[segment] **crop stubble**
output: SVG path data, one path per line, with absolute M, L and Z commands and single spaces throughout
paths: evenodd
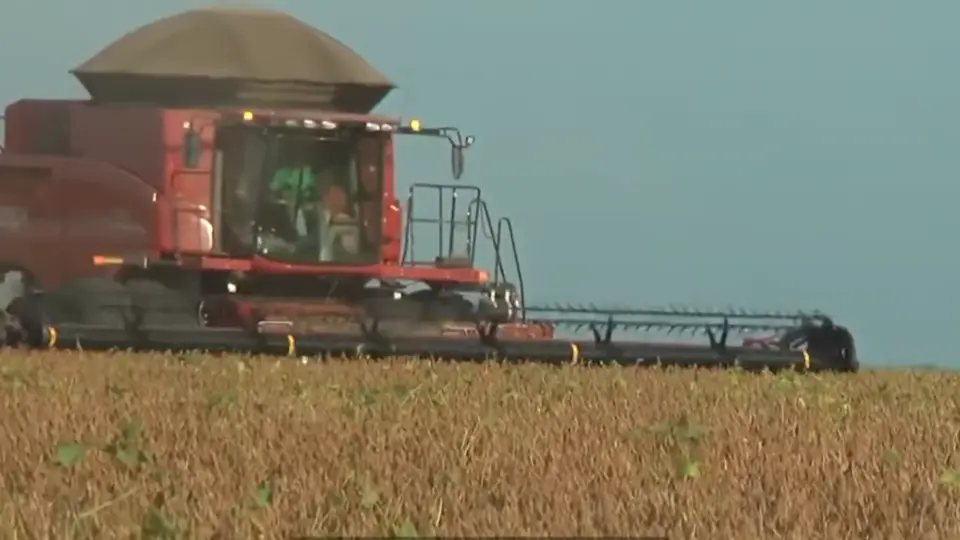
M 0 409 L 3 413 L 0 448 L 0 530 L 61 538 L 126 537 L 142 534 L 183 538 L 268 538 L 310 534 L 423 535 L 570 534 L 597 535 L 650 534 L 704 538 L 911 538 L 960 536 L 958 421 L 959 376 L 933 373 L 873 372 L 842 376 L 535 366 L 459 365 L 400 359 L 385 362 L 337 361 L 305 365 L 286 359 L 80 353 L 4 353 L 0 360 Z

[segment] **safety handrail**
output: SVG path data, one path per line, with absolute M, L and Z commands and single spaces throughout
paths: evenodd
M 515 263 L 515 269 L 517 277 L 517 281 L 516 285 L 519 289 L 520 301 L 520 314 L 522 322 L 526 322 L 525 287 L 522 269 L 519 259 L 519 254 L 515 239 L 514 229 L 511 218 L 506 217 L 502 217 L 498 220 L 497 231 L 497 238 L 496 243 L 502 246 L 502 239 L 501 235 L 505 226 L 510 239 L 512 255 Z M 496 256 L 500 258 L 499 249 Z M 495 273 L 495 283 L 497 278 Z
M 479 228 L 480 222 L 486 223 L 486 227 L 480 229 L 484 231 L 484 236 L 492 242 L 495 254 L 494 275 L 494 282 L 499 284 L 499 276 L 505 276 L 505 270 L 503 266 L 499 240 L 493 228 L 493 222 L 486 203 L 482 198 L 478 197 L 471 201 L 471 207 L 475 208 L 478 215 L 475 229 Z M 475 245 L 471 257 L 471 262 L 474 263 Z M 475 231 L 474 237 L 477 236 Z
M 401 263 L 415 265 L 423 263 L 414 259 L 414 239 L 413 226 L 418 223 L 436 223 L 438 228 L 438 253 L 441 257 L 445 250 L 452 254 L 454 243 L 453 237 L 458 224 L 467 226 L 467 256 L 472 266 L 476 263 L 476 249 L 480 235 L 492 243 L 495 258 L 493 272 L 493 283 L 497 285 L 507 281 L 506 265 L 502 249 L 506 240 L 505 233 L 509 237 L 510 247 L 516 273 L 516 282 L 521 304 L 521 318 L 526 322 L 525 297 L 525 286 L 513 224 L 511 218 L 503 217 L 498 219 L 495 227 L 489 208 L 479 188 L 475 186 L 461 186 L 426 183 L 415 183 L 409 190 L 407 199 Z M 415 215 L 415 192 L 419 188 L 438 190 L 438 219 L 433 219 Z M 472 191 L 476 194 L 467 205 L 465 220 L 456 220 L 456 192 L 458 191 Z M 444 193 L 446 189 L 453 190 L 454 196 L 448 216 L 445 210 Z M 444 235 L 445 225 L 448 222 L 452 228 L 447 232 L 450 236 L 445 243 Z
M 478 196 L 471 200 L 468 205 L 467 216 L 468 221 L 471 221 L 472 226 L 468 232 L 468 251 L 470 258 L 471 264 L 475 264 L 475 258 L 478 234 L 481 230 L 486 239 L 493 241 L 494 239 L 487 231 L 479 226 L 484 217 L 481 211 L 480 204 L 485 202 Z M 478 217 L 473 218 L 474 214 Z
M 516 244 L 512 220 L 507 217 L 498 218 L 496 230 L 494 232 L 493 223 L 486 201 L 478 198 L 471 203 L 477 210 L 478 215 L 477 226 L 481 220 L 487 224 L 483 235 L 493 243 L 495 254 L 494 277 L 493 282 L 498 285 L 502 280 L 506 282 L 507 276 L 505 271 L 502 251 L 504 230 L 509 234 L 511 253 L 514 261 L 517 278 L 516 286 L 519 290 L 521 302 L 525 302 L 525 287 L 522 269 L 519 259 L 519 251 Z M 525 311 L 523 317 L 525 321 Z
M 473 264 L 475 257 L 474 252 L 475 238 L 471 239 L 471 231 L 477 227 L 469 206 L 467 210 L 467 217 L 465 221 L 456 219 L 458 192 L 468 191 L 475 193 L 474 197 L 481 197 L 481 190 L 478 186 L 426 183 L 415 183 L 409 188 L 407 197 L 404 220 L 403 243 L 401 255 L 401 264 L 417 265 L 422 264 L 430 264 L 426 261 L 419 261 L 415 259 L 415 235 L 413 229 L 416 224 L 434 224 L 437 228 L 437 255 L 443 257 L 445 252 L 448 257 L 453 255 L 456 231 L 458 225 L 467 225 L 467 256 Z M 432 189 L 437 191 L 437 218 L 430 218 L 416 215 L 415 195 L 416 190 L 426 190 Z M 449 207 L 449 216 L 446 208 L 445 197 L 447 189 L 452 192 L 452 200 Z M 450 230 L 445 229 L 449 222 Z M 449 233 L 449 237 L 444 236 Z
M 487 203 L 482 198 L 476 197 L 468 207 L 468 219 L 475 212 L 478 217 L 473 222 L 473 232 L 470 251 L 471 261 L 474 263 L 475 249 L 478 232 L 482 231 L 485 238 L 492 242 L 495 254 L 494 274 L 493 283 L 497 284 L 507 279 L 504 264 L 502 252 L 504 229 L 509 236 L 511 252 L 513 257 L 517 280 L 516 285 L 519 293 L 521 305 L 521 320 L 526 323 L 525 294 L 525 285 L 519 257 L 519 251 L 516 244 L 513 224 L 511 219 L 507 217 L 498 218 L 496 231 L 494 231 L 492 218 Z M 485 222 L 486 228 L 480 227 L 480 222 Z

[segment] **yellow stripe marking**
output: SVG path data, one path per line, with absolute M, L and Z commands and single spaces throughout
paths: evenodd
M 48 342 L 47 344 L 48 348 L 54 348 L 57 342 L 57 330 L 53 327 L 48 327 Z
M 296 356 L 296 342 L 294 336 L 287 334 L 287 341 L 288 345 L 287 354 L 289 356 Z
M 811 362 L 811 358 L 809 353 L 805 350 L 802 351 L 803 359 L 803 365 L 805 370 L 809 370 L 810 368 Z
M 571 351 L 571 364 L 577 364 L 580 359 L 580 350 L 578 345 L 574 343 L 570 343 Z

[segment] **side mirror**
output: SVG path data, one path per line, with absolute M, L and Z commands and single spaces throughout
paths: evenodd
M 472 146 L 475 140 L 474 136 L 466 136 L 462 142 L 451 144 L 451 165 L 452 175 L 455 180 L 459 180 L 461 178 L 464 171 L 464 163 L 465 159 L 464 154 L 464 150 Z
M 182 158 L 183 166 L 187 168 L 193 169 L 198 167 L 202 150 L 202 142 L 200 134 L 191 125 L 185 129 L 182 144 Z

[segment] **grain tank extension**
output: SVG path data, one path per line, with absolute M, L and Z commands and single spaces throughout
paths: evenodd
M 824 314 L 666 309 L 608 309 L 558 304 L 529 305 L 510 218 L 493 219 L 481 188 L 460 182 L 474 138 L 452 127 L 433 127 L 372 112 L 396 85 L 361 57 L 332 37 L 283 13 L 262 10 L 202 9 L 156 21 L 123 36 L 72 72 L 91 95 L 87 100 L 24 99 L 6 106 L 4 147 L 0 157 L 0 301 L 5 307 L 3 338 L 7 345 L 55 348 L 238 351 L 295 355 L 409 355 L 473 361 L 485 360 L 762 367 L 852 371 L 858 368 L 852 335 Z M 431 137 L 448 146 L 452 182 L 415 181 L 401 202 L 395 178 L 395 141 L 400 137 Z M 631 331 L 702 335 L 708 343 L 622 340 L 616 334 Z M 557 330 L 591 330 L 591 338 L 559 337 Z M 746 337 L 735 345 L 727 341 L 735 333 Z

